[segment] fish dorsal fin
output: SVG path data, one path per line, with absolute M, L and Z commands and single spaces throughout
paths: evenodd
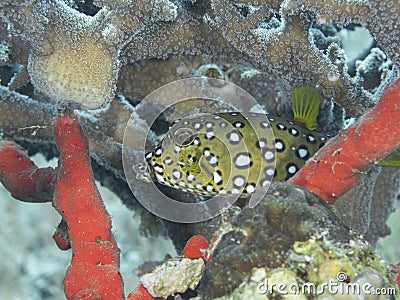
M 302 86 L 292 89 L 292 107 L 294 115 L 294 119 L 295 123 L 308 129 L 309 130 L 316 130 L 318 112 L 321 99 L 319 92 L 315 88 L 311 87 Z

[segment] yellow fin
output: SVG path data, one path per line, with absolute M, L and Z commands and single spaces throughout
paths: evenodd
M 375 164 L 378 166 L 387 167 L 400 167 L 400 147 L 399 147 L 393 151 L 381 160 Z
M 318 111 L 321 100 L 319 93 L 315 88 L 311 87 L 302 86 L 292 89 L 292 107 L 294 115 L 294 120 L 297 124 L 306 128 L 309 130 L 316 130 Z

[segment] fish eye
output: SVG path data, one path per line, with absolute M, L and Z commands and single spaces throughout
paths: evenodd
M 190 144 L 194 141 L 195 135 L 191 129 L 189 128 L 179 128 L 174 132 L 172 136 L 175 143 L 176 144 L 179 146 L 186 146 Z

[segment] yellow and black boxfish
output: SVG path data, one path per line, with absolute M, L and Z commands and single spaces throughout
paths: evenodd
M 175 121 L 161 142 L 152 152 L 148 152 L 145 157 L 151 178 L 162 184 L 188 192 L 206 195 L 227 194 L 252 194 L 259 186 L 269 186 L 272 180 L 284 181 L 291 177 L 322 147 L 328 142 L 329 136 L 314 131 L 320 102 L 320 96 L 316 88 L 304 87 L 292 89 L 292 104 L 294 115 L 293 121 L 288 119 L 267 114 L 249 113 L 245 116 L 238 112 L 219 113 L 214 115 L 203 115 L 191 117 Z M 394 165 L 388 159 L 389 165 Z

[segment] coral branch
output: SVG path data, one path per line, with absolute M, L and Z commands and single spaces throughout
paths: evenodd
M 201 235 L 193 235 L 187 242 L 183 251 L 183 255 L 189 258 L 201 258 L 203 259 L 205 263 L 207 263 L 209 259 L 207 256 L 207 251 L 209 247 L 209 245 L 206 239 Z
M 88 152 L 88 142 L 81 128 L 76 120 L 67 115 L 59 118 L 56 127 L 56 142 L 60 152 L 58 175 L 58 179 L 55 190 L 54 206 L 61 215 L 68 225 L 68 233 L 70 238 L 73 254 L 72 261 L 65 278 L 64 283 L 65 293 L 68 299 L 124 299 L 122 276 L 119 271 L 119 250 L 111 231 L 111 221 L 105 209 L 98 191 L 95 185 Z
M 41 202 L 51 202 L 53 197 L 55 177 L 55 171 L 51 168 L 43 168 L 39 169 L 30 159 L 19 145 L 13 142 L 1 141 L 0 144 L 0 180 L 3 184 L 11 193 L 14 198 L 26 202 L 40 203 Z
M 53 139 L 54 131 L 54 123 L 57 110 L 55 106 L 49 103 L 40 102 L 15 91 L 11 91 L 7 88 L 0 85 L 0 130 L 6 134 L 30 140 L 39 140 L 47 142 Z
M 400 78 L 395 83 L 388 87 L 374 110 L 370 111 L 358 120 L 356 124 L 347 130 L 342 132 L 320 151 L 293 177 L 288 182 L 301 186 L 319 195 L 328 203 L 333 203 L 341 195 L 353 186 L 363 173 L 372 167 L 374 163 L 378 161 L 393 150 L 399 144 L 400 138 L 400 129 L 398 125 L 400 121 Z

